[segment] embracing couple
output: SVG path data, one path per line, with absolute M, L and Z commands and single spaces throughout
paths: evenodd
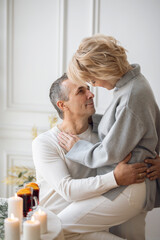
M 33 158 L 36 170 L 37 181 L 41 183 L 40 200 L 40 205 L 56 213 L 61 220 L 65 235 L 65 239 L 80 240 L 126 239 L 145 240 L 145 218 L 147 211 L 160 206 L 160 194 L 159 190 L 160 178 L 160 159 L 157 155 L 160 147 L 160 113 L 151 89 L 147 81 L 140 71 L 140 66 L 137 64 L 129 65 L 125 50 L 114 38 L 102 35 L 96 35 L 83 40 L 73 57 L 69 65 L 68 72 L 54 82 L 50 89 L 50 99 L 62 120 L 60 124 L 48 131 L 39 135 L 33 142 Z M 90 83 L 96 87 L 103 87 L 109 90 L 114 89 L 113 100 L 102 117 L 94 115 L 95 111 L 93 100 L 94 96 L 89 87 Z

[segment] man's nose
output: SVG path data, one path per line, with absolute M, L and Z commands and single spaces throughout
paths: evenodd
M 88 89 L 87 94 L 88 99 L 93 98 L 94 98 L 94 94 L 89 90 Z

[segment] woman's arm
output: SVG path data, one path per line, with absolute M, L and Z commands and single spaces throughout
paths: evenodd
M 119 162 L 123 160 L 137 145 L 142 138 L 145 132 L 144 126 L 142 121 L 137 117 L 127 107 L 123 107 L 119 113 L 115 122 L 108 133 L 104 138 L 103 141 L 96 144 L 95 145 L 87 141 L 82 140 L 78 140 L 73 138 L 70 145 L 70 138 L 73 136 L 69 136 L 66 140 L 66 133 L 63 137 L 62 145 L 65 149 L 65 143 L 66 145 L 66 149 L 70 151 L 66 154 L 67 158 L 73 161 L 78 162 L 81 164 L 91 168 L 96 168 L 114 164 Z M 66 141 L 66 143 L 63 142 Z

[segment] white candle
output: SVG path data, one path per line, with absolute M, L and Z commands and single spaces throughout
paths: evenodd
M 40 223 L 37 219 L 36 221 L 33 216 L 32 216 L 31 220 L 25 221 L 23 224 L 23 240 L 40 240 Z
M 40 221 L 40 230 L 41 234 L 42 234 L 47 232 L 47 214 L 43 211 L 40 209 L 36 212 L 35 212 L 33 216 L 36 217 L 34 218 Z
M 11 214 L 11 218 L 6 218 L 5 221 L 5 240 L 20 240 L 20 224 L 19 219 L 14 217 L 14 214 Z
M 11 213 L 13 213 L 15 217 L 17 217 L 19 219 L 20 223 L 20 229 L 22 229 L 22 225 L 23 213 L 23 200 L 20 196 L 19 198 L 15 193 L 15 196 L 14 197 L 10 197 L 8 200 L 8 217 L 11 217 Z

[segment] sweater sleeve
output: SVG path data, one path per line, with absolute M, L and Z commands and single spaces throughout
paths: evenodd
M 113 125 L 106 136 L 104 137 L 103 141 L 96 144 L 95 145 L 89 142 L 83 140 L 79 140 L 66 155 L 68 159 L 74 161 L 91 168 L 96 168 L 114 164 L 119 162 L 125 158 L 135 147 L 139 142 L 145 132 L 145 129 L 142 121 L 127 107 L 123 107 L 116 117 L 115 123 Z M 105 129 L 105 126 L 102 127 Z
M 67 201 L 76 201 L 98 196 L 110 190 L 110 189 L 118 187 L 113 172 L 108 173 L 110 174 L 101 175 L 94 177 L 85 178 L 81 179 L 72 179 L 65 162 L 60 155 L 57 147 L 52 145 L 38 138 L 34 140 L 32 145 L 33 159 L 36 169 L 41 175 L 48 184 Z

